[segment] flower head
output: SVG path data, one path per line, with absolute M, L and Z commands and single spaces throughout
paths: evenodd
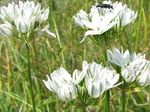
M 13 2 L 8 4 L 8 6 L 2 6 L 0 9 L 0 17 L 3 21 L 3 22 L 7 21 L 13 26 L 13 30 L 19 32 L 19 34 L 26 34 L 27 38 L 28 37 L 33 33 L 46 32 L 47 34 L 52 36 L 55 37 L 55 34 L 50 32 L 49 29 L 49 27 L 46 27 L 46 29 L 43 28 L 45 28 L 45 24 L 47 24 L 47 21 L 49 13 L 49 9 L 48 8 L 46 9 L 40 7 L 42 6 L 38 3 L 36 4 L 32 1 L 27 1 L 25 2 L 19 1 L 18 5 Z
M 50 76 L 51 77 L 47 76 L 48 78 L 48 80 L 46 81 L 43 80 L 43 81 L 45 85 L 50 91 L 54 92 L 58 95 L 61 100 L 65 101 L 69 101 L 73 99 L 73 97 L 74 99 L 77 93 L 77 89 L 74 82 L 73 83 L 73 79 L 72 79 L 70 74 L 63 68 L 59 68 L 59 69 L 53 72 Z
M 125 5 L 124 6 L 124 10 L 121 11 L 119 15 L 117 27 L 119 27 L 117 28 L 125 26 L 133 22 L 134 22 L 137 17 L 137 12 L 134 11 L 130 9 Z
M 74 99 L 77 95 L 77 92 L 79 88 L 78 89 L 78 84 L 82 81 L 85 75 L 84 76 L 84 72 L 80 72 L 79 70 L 75 70 L 73 73 L 72 77 L 71 78 L 71 74 L 69 74 L 64 68 L 60 68 L 56 70 L 49 76 L 47 76 L 48 80 L 47 81 L 43 80 L 44 83 L 47 88 L 51 91 L 57 94 L 61 100 L 65 101 L 69 101 Z
M 139 76 L 145 65 L 146 64 L 145 55 L 137 54 L 139 55 L 134 55 L 134 56 L 133 60 L 129 63 L 129 65 L 123 68 L 122 67 L 121 74 L 122 76 L 127 83 L 131 83 L 135 81 L 136 81 L 137 77 Z
M 0 34 L 6 37 L 8 37 L 12 35 L 12 32 L 13 28 L 11 24 L 8 22 L 6 20 L 4 24 L 0 24 Z
M 137 82 L 138 82 L 140 86 L 150 86 L 150 61 L 147 61 L 144 68 L 143 69 L 140 74 L 137 78 Z
M 90 13 L 88 14 L 82 10 L 77 14 L 78 15 L 73 17 L 76 24 L 77 24 L 83 28 L 84 28 L 84 27 L 88 29 L 89 30 L 85 33 L 84 37 L 81 42 L 83 42 L 87 36 L 92 35 L 98 35 L 102 34 L 107 31 L 111 28 L 116 24 L 118 23 L 115 21 L 113 21 L 114 19 L 115 14 L 114 16 L 111 16 L 108 18 L 109 15 L 102 15 L 99 10 L 96 6 L 92 6 Z
M 115 47 L 112 51 L 108 50 L 107 51 L 107 58 L 108 62 L 112 62 L 111 63 L 116 65 L 120 67 L 124 67 L 125 65 L 129 64 L 129 63 L 131 60 L 131 56 L 128 50 L 127 49 L 124 53 L 122 49 L 120 50 L 116 48 Z
M 106 68 L 105 68 L 100 64 L 98 64 L 94 62 L 89 64 L 87 63 L 86 67 L 87 65 L 86 69 L 87 67 L 85 79 L 85 84 L 89 94 L 91 96 L 94 98 L 96 98 L 103 94 L 105 91 L 110 89 L 116 86 L 115 84 L 116 84 L 119 79 L 119 74 L 118 74 L 113 70 Z
M 135 53 L 130 54 L 130 53 L 127 49 L 124 53 L 122 49 L 120 50 L 116 48 L 115 47 L 112 51 L 108 50 L 107 51 L 107 59 L 109 63 L 110 61 L 110 63 L 118 66 L 119 68 L 120 66 L 121 73 L 120 73 L 123 78 L 127 83 L 131 83 L 135 81 L 136 81 L 137 77 L 138 77 L 145 66 L 146 62 L 145 55 L 144 55 L 140 53 L 137 54 Z
M 87 36 L 92 35 L 100 35 L 108 31 L 113 28 L 120 28 L 127 25 L 135 20 L 137 16 L 137 12 L 135 12 L 128 8 L 127 5 L 123 5 L 121 2 L 117 2 L 113 3 L 109 0 L 109 1 L 104 0 L 102 4 L 97 3 L 93 6 L 92 7 L 89 14 L 82 10 L 79 11 L 76 16 L 73 16 L 73 18 L 76 24 L 82 27 L 82 28 L 86 28 L 88 30 L 85 33 L 84 37 L 81 42 L 83 42 Z

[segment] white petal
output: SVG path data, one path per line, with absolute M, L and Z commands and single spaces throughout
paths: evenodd
M 82 39 L 80 43 L 81 43 L 88 37 L 86 36 L 93 35 L 98 35 L 100 33 L 97 31 L 90 30 L 86 32 L 83 39 Z
M 55 37 L 57 36 L 48 29 L 50 28 L 49 24 L 47 25 L 39 32 L 43 33 L 41 34 L 46 33 L 51 36 Z

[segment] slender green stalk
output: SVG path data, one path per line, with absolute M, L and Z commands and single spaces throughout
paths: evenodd
M 149 111 L 150 109 L 150 92 L 149 94 Z
M 126 112 L 126 95 L 125 82 L 124 83 L 122 89 L 122 112 Z
M 33 45 L 35 58 L 36 66 L 36 77 L 38 78 L 39 77 L 39 73 L 40 69 L 39 68 L 38 55 L 36 48 L 36 39 L 34 35 L 34 41 Z M 40 103 L 42 112 L 44 110 L 43 106 L 42 97 L 42 92 L 40 88 L 41 88 L 40 83 L 37 79 L 37 87 L 39 95 Z
M 31 66 L 30 59 L 30 51 L 29 46 L 27 42 L 25 42 L 26 46 L 27 54 L 27 59 L 28 73 L 28 77 L 30 85 L 30 91 L 32 103 L 33 108 L 33 112 L 36 112 L 34 98 L 33 91 L 33 87 L 31 73 L 31 68 L 30 64 Z
M 53 18 L 54 28 L 55 26 L 56 35 L 59 45 L 60 49 L 64 48 L 63 47 L 60 40 L 60 36 L 59 35 L 57 26 L 55 20 Z M 61 54 L 62 62 L 64 67 L 66 67 L 65 62 L 64 54 L 62 50 Z
M 105 111 L 103 112 L 109 112 L 110 111 L 109 106 L 110 108 L 110 91 L 108 89 L 105 93 L 105 108 L 104 106 Z
M 110 110 L 109 106 L 110 108 L 110 90 L 107 90 L 105 93 L 105 101 L 104 108 L 105 112 L 109 112 Z M 104 54 L 103 52 L 105 59 L 105 63 L 107 60 L 107 48 L 109 47 L 108 42 L 108 32 L 105 33 L 105 39 L 104 37 L 105 43 L 104 49 L 105 47 Z
M 131 53 L 131 44 L 127 34 L 125 30 L 124 31 L 124 32 L 126 40 L 128 47 L 128 48 Z
M 86 103 L 83 99 L 83 96 L 81 95 L 79 90 L 77 88 L 77 94 L 78 92 L 79 99 L 81 103 L 83 112 L 86 112 Z
M 138 51 L 139 43 L 140 32 L 141 28 L 142 14 L 143 4 L 143 0 L 141 0 L 141 4 L 139 12 L 139 19 L 137 27 L 136 38 L 136 42 L 135 40 L 136 44 L 135 42 L 136 50 L 137 51 Z

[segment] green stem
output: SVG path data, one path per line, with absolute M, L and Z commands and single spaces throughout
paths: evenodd
M 140 5 L 141 3 L 140 8 L 138 12 L 139 12 L 139 18 L 137 26 L 136 37 L 136 42 L 135 40 L 136 44 L 135 42 L 136 47 L 136 51 L 138 51 L 139 44 L 139 40 L 141 28 L 141 23 L 142 19 L 141 21 L 142 17 L 142 13 L 143 5 L 143 0 L 141 0 L 141 1 Z
M 122 88 L 122 112 L 126 112 L 126 94 L 125 81 L 124 84 Z
M 109 112 L 110 110 L 109 106 L 110 108 L 110 90 L 107 90 L 105 93 L 105 102 L 104 106 L 105 112 Z M 105 46 L 104 47 L 105 49 L 103 54 L 105 55 L 105 62 L 107 62 L 107 48 L 109 47 L 108 40 L 108 32 L 105 33 L 105 39 L 104 37 L 105 41 Z
M 128 48 L 131 53 L 131 44 L 127 34 L 125 30 L 124 32 L 125 36 L 128 47 Z
M 61 43 L 59 34 L 58 30 L 57 25 L 54 19 L 53 20 L 54 26 L 56 33 L 56 35 L 60 49 L 62 49 L 63 49 L 63 47 Z M 66 69 L 65 60 L 64 54 L 63 50 L 61 51 L 61 55 L 62 61 L 63 67 L 65 67 Z
M 150 109 L 150 92 L 149 94 L 149 111 Z
M 110 91 L 108 89 L 105 93 L 105 106 L 104 107 L 105 111 L 103 112 L 109 112 L 110 108 L 109 110 L 110 104 L 109 106 L 110 102 Z
M 35 60 L 36 64 L 36 76 L 38 79 L 39 75 L 39 71 L 40 71 L 38 58 L 38 54 L 36 48 L 36 39 L 34 35 L 34 41 L 33 45 L 34 49 Z M 42 90 L 39 88 L 41 88 L 40 83 L 37 78 L 37 86 L 39 87 L 37 87 L 39 95 L 41 108 L 42 112 L 44 110 L 43 106 L 42 97 Z
M 82 105 L 82 108 L 83 112 L 86 112 L 86 102 L 82 99 L 82 95 L 81 95 L 79 90 L 78 89 L 77 87 L 77 91 L 79 98 L 79 99 Z
M 33 92 L 33 87 L 31 73 L 31 68 L 30 64 L 31 66 L 30 59 L 30 51 L 28 43 L 26 41 L 25 45 L 26 43 L 27 56 L 27 61 L 28 71 L 28 75 L 30 86 L 30 91 L 32 103 L 33 108 L 33 112 L 36 112 L 34 99 Z

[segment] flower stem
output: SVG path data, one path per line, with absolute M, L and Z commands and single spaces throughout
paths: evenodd
M 30 85 L 30 91 L 32 103 L 33 108 L 33 112 L 36 112 L 34 99 L 33 92 L 33 87 L 31 75 L 31 71 L 30 60 L 30 53 L 29 46 L 27 42 L 25 42 L 26 46 L 27 54 L 27 59 L 28 73 L 28 77 Z
M 105 93 L 105 105 L 104 106 L 105 112 L 109 112 L 110 108 L 109 109 L 110 105 L 110 90 L 107 90 Z M 107 48 L 109 47 L 108 40 L 108 32 L 105 33 L 105 39 L 104 37 L 105 43 L 105 47 L 103 48 L 105 48 L 104 52 L 105 58 L 105 62 L 107 62 Z
M 79 98 L 79 99 L 82 105 L 82 108 L 83 112 L 86 112 L 86 103 L 83 99 L 83 96 L 81 95 L 79 90 L 78 89 L 77 87 L 77 91 Z
M 105 94 L 105 107 L 104 105 L 105 112 L 109 112 L 109 108 L 110 96 L 110 91 L 108 89 Z
M 125 82 L 124 83 L 124 84 L 122 88 L 122 112 L 126 112 L 126 95 Z

